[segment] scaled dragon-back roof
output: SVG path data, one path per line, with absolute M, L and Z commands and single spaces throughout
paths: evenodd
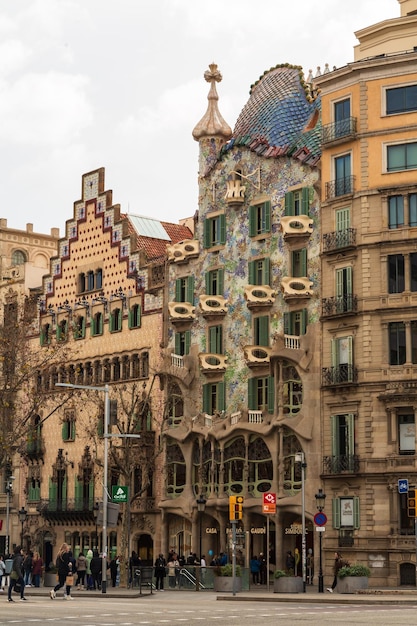
M 313 98 L 304 80 L 301 68 L 286 65 L 274 68 L 265 73 L 251 89 L 250 98 L 240 113 L 230 140 L 222 149 L 222 155 L 236 145 L 244 145 L 265 157 L 284 156 L 292 156 L 313 165 L 319 160 L 321 136 L 320 97 Z

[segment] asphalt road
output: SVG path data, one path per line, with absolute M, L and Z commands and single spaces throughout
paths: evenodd
M 83 597 L 66 602 L 61 598 L 53 601 L 45 597 L 32 597 L 26 602 L 20 602 L 15 595 L 15 603 L 7 603 L 7 597 L 0 597 L 0 626 L 18 626 L 31 624 L 69 626 L 133 626 L 149 625 L 194 626 L 221 624 L 221 626 L 252 626 L 257 623 L 267 626 L 276 626 L 281 623 L 287 626 L 296 625 L 330 625 L 339 624 L 385 626 L 412 625 L 417 623 L 416 613 L 417 605 L 394 606 L 346 604 L 337 605 L 330 602 L 324 604 L 287 602 L 269 603 L 259 601 L 231 602 L 219 602 L 214 593 L 176 593 L 164 592 L 145 597 L 128 599 L 124 598 L 104 598 Z

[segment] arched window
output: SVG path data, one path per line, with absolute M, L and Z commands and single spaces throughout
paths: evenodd
M 167 496 L 174 498 L 183 492 L 186 482 L 186 465 L 184 457 L 180 447 L 176 442 L 169 440 L 167 443 L 166 466 L 166 490 Z
M 250 441 L 248 451 L 248 489 L 254 496 L 258 497 L 262 494 L 269 491 L 272 487 L 273 469 L 272 458 L 267 445 L 261 437 L 253 436 Z
M 11 261 L 12 265 L 19 265 L 24 264 L 27 260 L 26 254 L 23 251 L 19 250 L 15 250 L 12 254 L 12 256 Z
M 224 489 L 226 493 L 233 494 L 238 494 L 242 492 L 243 488 L 244 469 L 245 463 L 245 443 L 243 437 L 237 437 L 226 444 L 224 451 L 224 464 L 225 468 L 224 479 Z
M 296 454 L 302 451 L 300 443 L 296 435 L 288 429 L 285 429 L 283 436 L 283 466 L 284 464 L 283 488 L 286 495 L 293 495 L 300 491 L 302 484 L 301 467 L 301 463 L 295 460 Z
M 284 360 L 282 369 L 283 381 L 283 408 L 284 414 L 294 415 L 298 413 L 302 407 L 303 397 L 303 392 L 301 379 L 295 366 Z

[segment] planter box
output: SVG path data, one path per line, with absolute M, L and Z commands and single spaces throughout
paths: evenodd
M 43 582 L 44 587 L 54 587 L 57 583 L 57 573 L 45 572 Z
M 219 592 L 233 592 L 233 577 L 215 576 L 214 579 L 214 591 Z M 235 591 L 238 592 L 242 590 L 242 581 L 241 577 L 235 577 Z
M 368 589 L 368 577 L 364 576 L 348 576 L 342 579 L 338 579 L 336 591 L 339 593 L 350 594 L 354 594 L 359 590 Z
M 274 593 L 302 593 L 304 588 L 303 585 L 303 579 L 300 577 L 289 576 L 289 577 L 284 576 L 274 580 Z

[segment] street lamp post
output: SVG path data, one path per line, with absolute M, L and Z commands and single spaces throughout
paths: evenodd
M 302 490 L 302 558 L 302 568 L 303 590 L 304 594 L 306 591 L 306 535 L 305 512 L 305 473 L 307 465 L 305 461 L 305 457 L 304 452 L 300 452 L 295 455 L 295 461 L 300 462 L 301 466 Z
M 9 558 L 10 548 L 9 550 L 10 540 L 10 498 L 12 494 L 13 490 L 13 485 L 12 481 L 16 480 L 14 476 L 9 476 L 6 487 L 6 497 L 7 495 L 6 504 L 6 527 L 5 550 L 5 558 Z
M 104 448 L 103 477 L 103 496 L 102 527 L 102 577 L 101 590 L 104 595 L 107 591 L 107 519 L 108 497 L 108 489 L 107 485 L 108 477 L 108 441 L 109 435 L 108 431 L 109 421 L 109 384 L 100 387 L 65 383 L 56 383 L 56 386 L 69 388 L 91 390 L 102 392 L 105 394 L 104 413 L 104 426 L 103 430 Z
M 99 508 L 99 504 L 97 501 L 94 505 L 93 510 L 93 514 L 95 522 L 95 539 L 96 545 L 92 547 L 94 548 L 95 547 L 98 551 L 98 518 Z
M 202 552 L 202 518 L 205 508 L 207 500 L 205 498 L 203 494 L 200 494 L 196 502 L 197 502 L 197 506 L 199 515 L 199 556 L 201 562 Z
M 24 507 L 23 505 L 22 507 L 18 512 L 19 522 L 20 520 L 21 526 L 21 548 L 23 548 L 23 538 L 24 528 L 24 524 L 26 521 L 28 514 L 28 513 Z
M 318 593 L 324 593 L 323 571 L 322 566 L 322 528 L 324 529 L 324 527 L 318 527 L 316 528 L 320 528 L 319 539 L 319 565 L 318 588 Z M 315 496 L 317 510 L 321 513 L 324 508 L 326 495 L 321 488 L 320 488 Z

